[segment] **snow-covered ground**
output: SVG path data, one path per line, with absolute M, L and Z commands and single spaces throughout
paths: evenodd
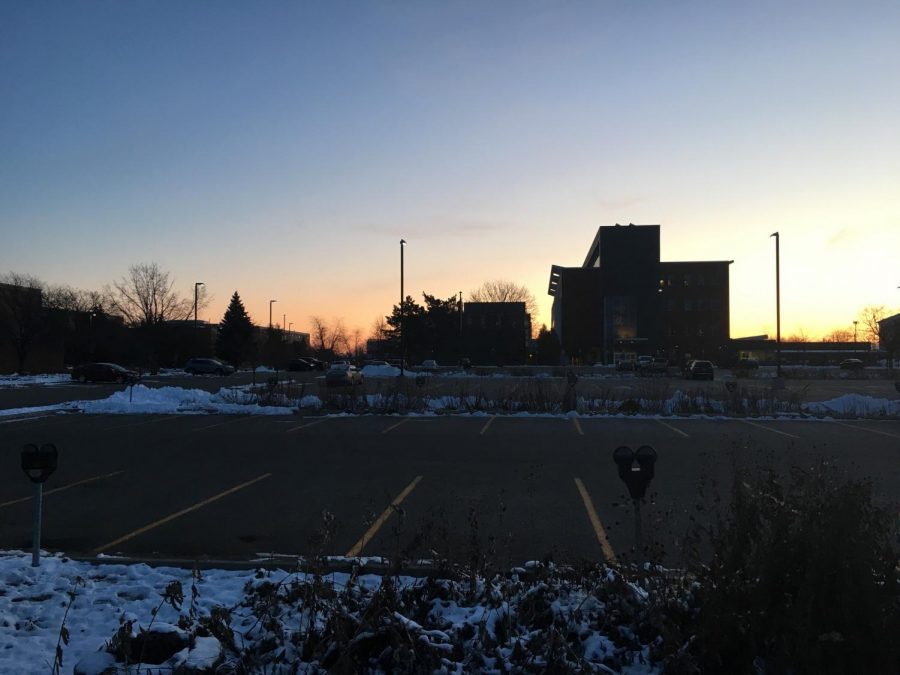
M 289 390 L 267 397 L 266 391 L 245 385 L 211 392 L 200 389 L 177 387 L 150 387 L 138 384 L 99 400 L 75 401 L 40 407 L 0 410 L 0 416 L 59 411 L 81 412 L 88 414 L 212 414 L 289 415 L 298 411 L 334 411 L 336 401 L 340 412 L 410 412 L 430 414 L 507 414 L 569 417 L 573 415 L 688 415 L 743 416 L 747 414 L 770 417 L 807 415 L 817 417 L 864 417 L 869 418 L 900 417 L 900 401 L 857 394 L 847 394 L 825 401 L 794 404 L 767 398 L 750 401 L 724 401 L 676 390 L 665 399 L 647 398 L 616 400 L 577 398 L 576 412 L 564 412 L 558 403 L 545 401 L 540 405 L 512 400 L 487 401 L 483 396 L 467 395 L 420 396 L 412 399 L 384 393 L 366 394 L 332 398 L 307 393 L 299 399 L 289 397 Z
M 337 615 L 357 636 L 331 635 L 335 647 L 360 648 L 359 641 L 385 630 L 384 639 L 413 645 L 417 658 L 430 658 L 442 672 L 481 672 L 463 668 L 476 649 L 488 663 L 507 668 L 522 657 L 537 667 L 545 657 L 548 636 L 567 626 L 570 637 L 565 658 L 588 672 L 614 672 L 645 675 L 659 671 L 647 662 L 650 650 L 631 639 L 635 617 L 627 609 L 645 604 L 646 593 L 607 569 L 583 584 L 564 583 L 551 579 L 478 581 L 474 594 L 469 583 L 334 573 L 315 578 L 302 572 L 251 570 L 235 571 L 203 570 L 198 578 L 188 569 L 108 562 L 84 563 L 58 556 L 44 557 L 39 568 L 30 567 L 30 555 L 14 551 L 0 554 L 0 627 L 0 672 L 21 675 L 50 673 L 58 653 L 62 656 L 62 672 L 70 672 L 79 661 L 82 672 L 97 675 L 114 663 L 111 655 L 100 652 L 122 626 L 133 622 L 125 633 L 134 639 L 143 628 L 174 635 L 185 643 L 165 665 L 165 670 L 189 663 L 201 668 L 223 658 L 226 662 L 238 658 L 224 634 L 247 656 L 258 659 L 256 672 L 287 673 L 293 665 L 310 664 L 300 672 L 326 672 L 321 663 L 329 654 L 310 649 L 303 657 L 304 628 L 321 640 Z M 546 598 L 550 624 L 531 625 L 523 606 L 533 607 L 536 593 Z M 417 621 L 399 611 L 404 590 L 410 598 L 420 597 L 427 614 L 417 611 Z M 269 645 L 273 640 L 287 651 L 279 656 Z M 380 640 L 373 645 L 375 658 L 381 650 Z M 206 621 L 206 629 L 198 636 L 198 626 Z M 221 630 L 209 631 L 211 619 Z
M 12 388 L 30 386 L 49 386 L 63 384 L 72 382 L 71 375 L 67 373 L 55 374 L 25 375 L 11 374 L 13 375 L 0 375 L 0 388 Z

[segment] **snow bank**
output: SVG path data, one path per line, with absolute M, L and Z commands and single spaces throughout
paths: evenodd
M 68 383 L 72 382 L 71 375 L 67 373 L 58 374 L 26 375 L 20 375 L 16 374 L 0 376 L 0 388 L 12 388 L 28 386 L 50 386 Z
M 366 377 L 395 377 L 400 375 L 400 369 L 392 366 L 383 366 L 367 365 L 362 368 L 362 374 Z
M 900 416 L 900 400 L 893 400 L 882 398 L 875 398 L 867 395 L 853 394 L 847 394 L 821 402 L 813 402 L 805 404 L 804 409 L 809 412 L 821 414 L 833 414 L 853 416 Z
M 255 398 L 245 390 L 221 388 L 217 394 L 198 389 L 186 389 L 178 387 L 168 387 L 152 388 L 139 384 L 133 387 L 133 393 L 127 389 L 117 392 L 103 400 L 77 402 L 77 407 L 85 413 L 92 414 L 138 414 L 142 413 L 157 414 L 192 413 L 248 414 L 282 415 L 291 414 L 295 408 L 280 406 L 261 406 L 255 403 Z

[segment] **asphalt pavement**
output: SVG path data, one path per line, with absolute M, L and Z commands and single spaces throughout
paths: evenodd
M 559 561 L 628 559 L 634 542 L 634 511 L 611 458 L 614 447 L 650 444 L 660 455 L 642 512 L 644 539 L 675 565 L 685 560 L 691 523 L 707 524 L 717 496 L 726 499 L 738 469 L 808 467 L 824 459 L 844 476 L 871 477 L 880 500 L 900 501 L 900 421 L 779 421 L 741 420 L 455 416 L 429 417 L 370 416 L 340 417 L 186 415 L 170 416 L 51 414 L 0 420 L 0 549 L 29 548 L 33 489 L 18 466 L 22 444 L 54 442 L 60 451 L 59 468 L 45 485 L 43 548 L 80 555 L 115 554 L 146 558 L 247 560 L 269 555 L 364 555 L 408 559 L 490 560 L 503 566 L 549 557 Z

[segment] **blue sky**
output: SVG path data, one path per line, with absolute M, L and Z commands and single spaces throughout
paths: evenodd
M 547 285 L 550 264 L 579 265 L 598 225 L 620 223 L 661 223 L 663 259 L 732 259 L 732 335 L 774 332 L 774 261 L 771 231 L 782 232 L 784 332 L 820 333 L 848 325 L 865 304 L 900 305 L 900 5 L 894 2 L 683 2 L 383 2 L 371 3 L 243 2 L 5 2 L 0 9 L 0 202 L 0 269 L 33 273 L 51 282 L 95 289 L 122 276 L 133 263 L 155 261 L 171 272 L 186 295 L 200 279 L 215 297 L 207 317 L 217 321 L 233 290 L 238 289 L 257 321 L 267 322 L 268 300 L 277 297 L 276 314 L 302 329 L 314 313 L 365 329 L 398 298 L 399 238 L 407 239 L 407 290 L 449 296 L 495 277 L 528 284 L 549 321 Z

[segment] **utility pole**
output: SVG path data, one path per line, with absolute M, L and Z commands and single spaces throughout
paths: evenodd
M 269 308 L 269 327 L 271 330 L 272 326 L 272 304 L 278 301 L 275 299 L 271 299 L 269 302 L 270 307 Z
M 777 376 L 780 379 L 782 375 L 781 364 L 781 349 L 780 310 L 780 237 L 778 231 L 769 236 L 775 237 L 776 245 L 776 354 Z
M 204 282 L 195 282 L 194 287 L 195 292 L 194 305 L 194 324 L 195 330 L 198 326 L 198 316 L 197 318 L 198 310 L 198 290 L 199 286 L 205 285 Z
M 404 252 L 405 240 L 401 239 L 400 242 L 400 327 L 400 361 L 401 377 L 404 376 L 405 347 L 404 334 L 404 320 L 405 316 L 404 303 Z

